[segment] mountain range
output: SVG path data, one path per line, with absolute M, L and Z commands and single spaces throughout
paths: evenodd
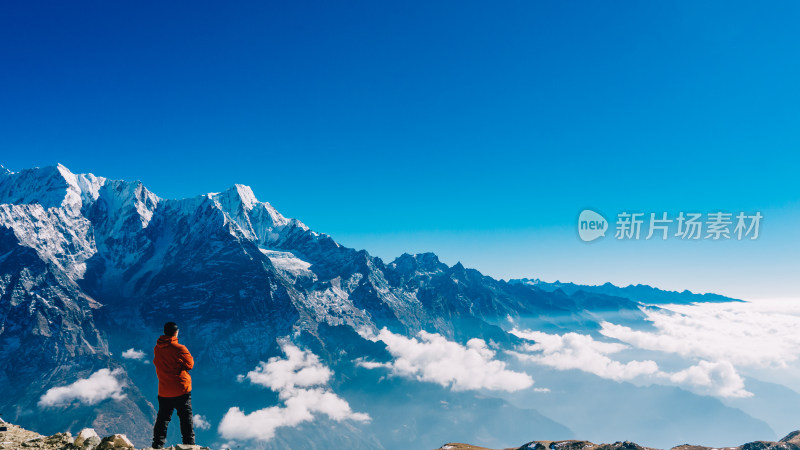
M 608 316 L 626 323 L 641 323 L 643 304 L 732 301 L 721 296 L 668 292 L 644 286 L 621 288 L 610 285 L 592 287 L 527 280 L 500 281 L 460 264 L 446 265 L 434 253 L 404 254 L 387 263 L 363 250 L 352 249 L 257 200 L 249 186 L 236 185 L 226 190 L 184 199 L 162 199 L 138 181 L 112 180 L 90 174 L 75 174 L 62 165 L 11 172 L 0 167 L 0 409 L 6 419 L 47 434 L 91 426 L 101 433 L 124 432 L 139 446 L 148 445 L 155 413 L 156 380 L 150 351 L 166 320 L 180 323 L 180 339 L 195 355 L 193 402 L 200 415 L 198 433 L 204 442 L 250 442 L 249 448 L 433 448 L 454 439 L 498 447 L 540 436 L 553 440 L 570 438 L 584 430 L 614 426 L 625 432 L 627 420 L 659 429 L 659 435 L 713 440 L 724 434 L 731 443 L 775 434 L 765 422 L 713 399 L 672 387 L 645 387 L 601 380 L 577 372 L 568 376 L 576 389 L 552 389 L 557 405 L 504 355 L 524 342 L 510 331 L 514 324 L 530 324 L 547 331 L 596 330 Z M 409 367 L 415 344 L 457 349 L 487 367 L 489 378 L 478 382 L 461 374 Z M 282 361 L 323 374 L 315 383 L 276 385 L 271 376 Z M 582 401 L 600 408 L 603 403 L 580 398 L 601 384 L 624 404 L 577 412 Z M 102 398 L 81 390 L 81 380 L 102 380 L 112 393 Z M 252 431 L 254 422 L 269 413 L 280 423 L 271 434 Z M 655 410 L 630 411 L 638 397 L 661 402 Z M 679 427 L 694 420 L 699 413 L 716 419 L 679 434 Z M 309 395 L 321 399 L 295 410 L 293 405 Z M 174 440 L 177 426 L 173 423 L 169 434 Z M 656 439 L 650 445 L 668 446 Z

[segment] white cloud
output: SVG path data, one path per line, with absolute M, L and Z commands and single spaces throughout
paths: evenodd
M 363 367 L 368 369 L 387 368 L 391 368 L 391 363 L 381 363 L 377 362 L 365 361 L 360 359 L 356 361 L 356 362 L 358 366 Z
M 789 369 L 791 364 L 797 363 L 800 356 L 800 335 L 796 331 L 800 326 L 800 305 L 797 301 L 777 300 L 772 301 L 717 303 L 682 305 L 664 305 L 657 309 L 644 309 L 648 321 L 652 322 L 654 330 L 642 331 L 606 322 L 602 324 L 602 334 L 642 349 L 678 355 L 699 362 L 687 369 L 668 375 L 669 380 L 695 392 L 722 397 L 748 397 L 754 395 L 745 389 L 744 382 L 736 367 L 757 371 L 776 371 Z
M 681 385 L 687 385 L 692 390 L 698 393 L 730 398 L 753 397 L 752 393 L 745 390 L 744 382 L 730 362 L 726 361 L 715 362 L 701 361 L 698 364 L 668 376 L 671 382 Z
M 563 370 L 578 369 L 601 377 L 618 381 L 629 381 L 636 380 L 661 384 L 675 384 L 698 394 L 729 398 L 749 397 L 753 395 L 745 389 L 744 381 L 730 361 L 710 361 L 702 360 L 686 369 L 673 373 L 661 371 L 654 360 L 632 361 L 625 363 L 615 360 L 608 356 L 631 347 L 624 344 L 596 341 L 591 336 L 574 333 L 567 333 L 563 335 L 553 335 L 537 331 L 523 331 L 515 329 L 510 333 L 535 343 L 522 345 L 519 350 L 511 353 L 521 360 L 530 361 Z
M 121 356 L 126 359 L 136 360 L 145 363 L 150 363 L 146 359 L 146 355 L 143 351 L 134 349 L 135 348 L 130 348 L 122 353 Z
M 502 390 L 511 392 L 531 387 L 534 382 L 530 376 L 524 373 L 507 370 L 506 363 L 494 359 L 495 352 L 487 347 L 486 342 L 480 339 L 472 339 L 464 346 L 433 333 L 422 332 L 418 333 L 418 339 L 395 334 L 384 328 L 376 335 L 366 337 L 374 341 L 383 341 L 395 359 L 389 363 L 359 362 L 362 367 L 371 368 L 386 367 L 395 375 L 414 378 L 421 381 L 433 382 L 450 388 L 456 391 L 486 389 L 493 390 Z
M 205 416 L 197 414 L 194 414 L 192 420 L 194 428 L 202 430 L 208 430 L 211 426 Z
M 252 383 L 267 387 L 277 392 L 294 389 L 298 387 L 306 387 L 326 384 L 332 376 L 332 371 L 322 364 L 316 355 L 308 351 L 304 351 L 290 344 L 280 346 L 287 357 L 286 359 L 275 357 L 266 362 L 260 362 L 255 370 L 242 377 L 247 379 Z
M 280 345 L 287 358 L 273 357 L 266 362 L 261 362 L 255 370 L 239 376 L 240 381 L 248 380 L 254 384 L 263 386 L 277 392 L 285 406 L 273 406 L 247 414 L 237 407 L 230 408 L 223 418 L 219 426 L 219 432 L 225 439 L 268 441 L 274 437 L 276 429 L 280 427 L 291 427 L 314 419 L 315 413 L 323 414 L 336 421 L 352 420 L 366 423 L 371 418 L 366 414 L 353 412 L 348 403 L 330 390 L 327 384 L 334 373 L 321 363 L 315 354 L 301 349 L 284 340 Z
M 639 348 L 675 354 L 685 357 L 715 361 L 728 361 L 736 366 L 764 369 L 782 369 L 800 357 L 800 334 L 796 330 L 800 329 L 800 306 L 797 302 L 781 301 L 762 301 L 750 303 L 729 303 L 685 305 L 664 305 L 662 310 L 644 309 L 648 319 L 655 326 L 655 331 L 640 331 L 606 322 L 602 324 L 602 334 Z
M 597 341 L 590 336 L 576 333 L 567 333 L 563 335 L 549 334 L 537 331 L 523 331 L 515 329 L 510 332 L 517 336 L 536 343 L 522 345 L 519 352 L 512 352 L 518 359 L 535 362 L 562 370 L 576 369 L 592 373 L 601 377 L 618 381 L 630 380 L 643 375 L 653 375 L 659 372 L 657 363 L 651 360 L 643 361 L 632 361 L 624 363 L 612 359 L 608 355 L 622 351 L 628 347 L 622 344 Z
M 48 390 L 40 399 L 38 403 L 39 407 L 51 407 L 68 405 L 75 401 L 88 405 L 93 405 L 109 398 L 116 400 L 124 399 L 126 395 L 122 393 L 122 389 L 126 386 L 125 382 L 118 379 L 117 376 L 122 374 L 122 369 L 116 369 L 112 371 L 108 369 L 101 369 L 91 375 L 86 379 L 81 379 L 67 386 L 55 387 Z

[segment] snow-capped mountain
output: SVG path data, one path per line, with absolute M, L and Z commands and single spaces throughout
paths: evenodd
M 447 427 L 449 413 L 479 433 L 513 433 L 517 424 L 528 424 L 517 439 L 530 436 L 532 429 L 568 437 L 569 429 L 533 411 L 458 390 L 447 391 L 395 379 L 378 395 L 366 395 L 368 382 L 379 383 L 378 376 L 362 367 L 386 365 L 392 356 L 382 342 L 371 337 L 382 331 L 412 338 L 422 331 L 474 348 L 475 337 L 498 347 L 520 341 L 504 329 L 509 322 L 530 318 L 569 317 L 572 324 L 593 324 L 606 313 L 631 318 L 642 317 L 638 302 L 623 297 L 583 291 L 546 290 L 527 283 L 505 283 L 458 264 L 449 267 L 431 253 L 401 256 L 388 264 L 362 250 L 347 248 L 258 200 L 248 186 L 236 185 L 225 191 L 176 200 L 160 198 L 140 183 L 74 173 L 60 166 L 0 172 L 0 387 L 0 408 L 10 420 L 47 432 L 91 424 L 102 431 L 123 431 L 143 445 L 148 439 L 154 414 L 155 387 L 152 366 L 132 364 L 120 356 L 128 349 L 151 349 L 163 323 L 173 319 L 181 324 L 181 341 L 189 346 L 203 372 L 195 369 L 196 407 L 218 421 L 242 386 L 242 376 L 280 353 L 287 338 L 320 356 L 337 373 L 332 382 L 357 406 L 386 405 L 405 411 L 402 419 L 373 412 L 372 425 L 328 424 L 324 435 L 308 432 L 310 424 L 286 430 L 272 441 L 273 446 L 299 447 L 334 443 L 355 448 L 398 447 L 421 442 L 435 426 Z M 50 389 L 86 377 L 102 368 L 117 369 L 125 394 L 114 401 L 76 402 L 60 406 L 58 420 L 41 418 L 41 397 Z M 491 417 L 475 415 L 476 410 L 496 409 Z M 243 398 L 239 404 L 256 404 L 255 398 Z M 486 429 L 486 423 L 496 423 L 496 430 Z

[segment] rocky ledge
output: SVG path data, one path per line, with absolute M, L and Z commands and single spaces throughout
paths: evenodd
M 102 438 L 91 428 L 82 429 L 74 438 L 69 432 L 56 434 L 49 436 L 44 436 L 9 423 L 0 421 L 0 449 L 35 449 L 58 450 L 135 450 L 136 448 L 124 434 L 116 434 Z M 209 448 L 197 445 L 187 445 L 180 444 L 169 447 L 165 449 L 180 450 L 210 450 Z M 143 450 L 153 450 L 147 448 Z
M 612 444 L 596 444 L 587 441 L 568 440 L 564 441 L 535 441 L 527 443 L 519 447 L 504 449 L 508 450 L 657 450 L 648 447 L 644 447 L 632 442 L 616 442 Z M 737 447 L 725 447 L 724 450 L 800 450 L 800 431 L 794 431 L 777 442 L 767 441 L 756 441 L 744 444 Z M 460 443 L 448 443 L 436 450 L 492 450 L 482 447 Z M 674 447 L 669 450 L 719 450 L 721 447 L 709 447 L 687 444 Z

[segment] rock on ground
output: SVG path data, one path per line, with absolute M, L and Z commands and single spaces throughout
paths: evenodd
M 504 450 L 657 450 L 626 441 L 609 444 L 596 444 L 586 441 L 567 440 L 563 441 L 533 441 L 516 448 L 509 448 Z M 794 431 L 778 442 L 764 441 L 757 441 L 744 444 L 737 447 L 724 448 L 727 450 L 800 450 L 800 431 Z M 485 448 L 462 443 L 448 443 L 436 450 L 492 450 Z M 718 448 L 684 444 L 672 448 L 671 450 L 720 450 Z
M 124 434 L 115 434 L 101 439 L 94 429 L 88 428 L 82 430 L 74 439 L 70 433 L 58 433 L 51 436 L 44 436 L 9 423 L 3 423 L 2 426 L 7 427 L 7 431 L 0 431 L 0 450 L 25 449 L 60 450 L 135 450 L 135 446 L 131 442 Z M 180 444 L 170 447 L 166 447 L 165 450 L 210 450 L 209 448 L 197 445 L 186 445 Z

